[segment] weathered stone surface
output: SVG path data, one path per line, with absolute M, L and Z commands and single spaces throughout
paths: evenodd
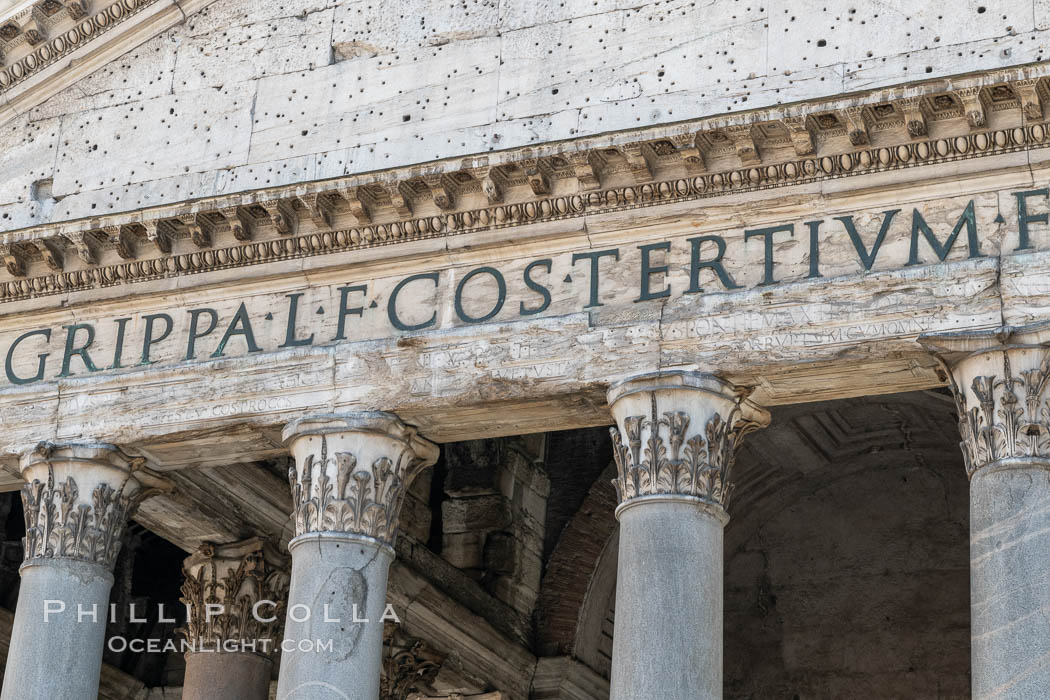
M 722 692 L 722 630 L 723 624 L 722 521 L 694 503 L 670 502 L 664 504 L 635 506 L 622 511 L 619 517 L 621 528 L 616 603 L 618 625 L 613 641 L 613 662 L 610 697 L 615 700 L 639 697 L 658 691 L 669 699 L 718 698 Z M 672 625 L 665 613 L 677 616 Z
M 1040 60 L 1045 12 L 1018 0 L 981 14 L 973 3 L 950 15 L 929 3 L 893 11 L 833 2 L 810 13 L 770 7 L 686 3 L 644 4 L 570 2 L 506 5 L 484 2 L 452 7 L 419 0 L 389 15 L 379 3 L 362 0 L 320 4 L 303 0 L 247 6 L 239 0 L 191 3 L 185 21 L 169 3 L 154 2 L 137 33 L 129 32 L 123 52 L 144 41 L 156 50 L 135 52 L 133 61 L 113 61 L 122 51 L 115 47 L 65 78 L 87 82 L 90 99 L 84 121 L 92 123 L 99 148 L 114 165 L 112 176 L 82 181 L 51 171 L 62 206 L 43 212 L 23 204 L 9 209 L 8 227 L 98 214 L 98 208 L 133 209 L 156 198 L 200 196 L 409 164 L 695 117 L 743 110 L 998 66 L 1014 66 Z M 166 168 L 146 167 L 115 129 L 93 125 L 115 107 L 164 136 L 150 145 L 150 156 Z M 251 152 L 231 148 L 200 176 L 194 172 L 204 163 L 191 152 L 206 147 L 205 124 L 237 129 L 240 143 L 252 142 Z M 164 120 L 160 114 L 202 100 L 228 102 L 223 118 Z M 85 124 L 69 118 L 55 147 L 61 163 L 84 151 Z M 78 83 L 38 107 L 41 113 L 74 115 L 84 94 Z M 145 19 L 169 10 L 155 27 L 166 32 L 158 43 Z M 232 101 L 222 93 L 236 94 L 246 87 L 252 96 Z M 19 96 L 29 107 L 47 93 Z
M 22 580 L 19 592 L 19 607 L 11 631 L 11 643 L 5 668 L 3 699 L 10 700 L 18 698 L 77 697 L 94 697 L 98 690 L 105 631 L 105 618 L 113 578 L 110 572 L 97 565 L 68 559 L 42 561 L 21 571 Z M 73 601 L 80 603 L 88 616 L 79 621 Z M 44 621 L 44 609 L 57 611 Z M 63 671 L 56 674 L 55 667 L 60 659 Z M 97 613 L 94 620 L 89 617 L 93 608 Z M 54 601 L 62 601 L 62 612 Z
M 291 642 L 290 650 L 282 650 L 277 697 L 322 700 L 331 694 L 330 687 L 345 688 L 353 700 L 365 700 L 378 697 L 383 647 L 382 643 L 388 572 L 393 556 L 391 551 L 353 542 L 343 533 L 311 533 L 301 537 L 289 548 L 293 559 L 291 587 L 289 593 L 289 616 L 285 625 L 285 643 Z M 327 648 L 315 645 L 317 640 L 333 643 Z M 326 605 L 329 616 L 322 615 Z
M 936 387 L 948 377 L 914 341 L 919 334 L 1041 322 L 1047 306 L 1048 131 L 1042 120 L 1046 50 L 1050 14 L 1043 0 L 945 8 L 931 3 L 791 8 L 676 0 L 638 5 L 615 0 L 522 3 L 409 1 L 395 7 L 370 0 L 136 1 L 140 14 L 9 90 L 10 50 L 0 69 L 0 224 L 0 353 L 11 359 L 0 388 L 0 463 L 42 438 L 93 436 L 121 442 L 172 477 L 180 491 L 148 502 L 138 519 L 184 547 L 258 534 L 292 537 L 278 426 L 309 412 L 392 409 L 439 442 L 608 424 L 607 385 L 622 377 L 656 369 L 716 370 L 769 405 Z M 606 561 L 617 536 L 566 552 L 575 538 L 608 533 L 601 518 L 574 517 L 547 574 L 558 606 L 539 595 L 545 555 L 576 508 L 551 511 L 543 457 L 523 451 L 494 459 L 488 484 L 449 481 L 441 526 L 431 533 L 431 489 L 420 481 L 406 497 L 402 514 L 412 566 L 396 565 L 392 596 L 409 610 L 408 626 L 446 644 L 448 692 L 492 682 L 510 698 L 540 693 L 600 698 L 603 684 L 554 660 L 540 664 L 525 649 L 537 595 L 549 653 L 573 654 L 600 670 L 611 650 L 610 578 L 573 575 L 572 566 Z M 811 670 L 812 659 L 835 654 L 802 634 L 783 643 L 785 668 Z M 828 466 L 795 434 L 766 457 L 799 456 L 805 470 Z M 931 694 L 939 669 L 916 681 L 894 666 L 893 694 Z M 797 687 L 837 697 L 854 691 L 837 676 Z M 191 312 L 213 327 L 191 340 Z M 444 538 L 443 560 L 417 543 Z M 755 683 L 754 695 L 781 695 L 788 689 Z M 590 267 L 586 256 L 615 249 L 618 255 Z M 577 622 L 592 648 L 573 648 Z M 49 355 L 40 381 L 30 380 L 43 353 Z M 1016 193 L 1030 193 L 1027 224 Z M 850 640 L 845 651 L 861 659 L 867 650 Z M 600 600 L 581 601 L 584 583 Z
M 98 697 L 107 700 L 123 700 L 127 698 L 132 698 L 144 700 L 177 700 L 178 696 L 169 689 L 166 696 L 163 689 L 157 689 L 156 694 L 150 694 L 143 684 L 132 676 L 104 663 L 101 669 Z M 10 650 L 9 645 L 14 618 L 13 613 L 0 607 L 0 667 L 6 667 L 6 660 Z
M 445 533 L 454 534 L 483 529 L 498 529 L 510 525 L 510 514 L 503 496 L 496 494 L 447 500 L 442 505 L 442 520 Z
M 715 366 L 771 404 L 932 386 L 944 381 L 913 339 L 922 332 L 998 326 L 1004 314 L 1024 314 L 1039 279 L 1040 251 L 1015 258 L 1026 264 L 1022 294 L 1000 292 L 999 260 L 1013 261 L 1019 234 L 1014 190 L 984 190 L 981 179 L 967 180 L 973 194 L 932 195 L 888 189 L 864 196 L 863 206 L 813 195 L 778 199 L 742 227 L 733 204 L 699 210 L 687 206 L 644 221 L 644 231 L 616 216 L 589 219 L 589 236 L 566 235 L 555 244 L 537 239 L 474 249 L 463 238 L 448 268 L 414 256 L 392 274 L 388 264 L 352 256 L 288 261 L 283 277 L 237 283 L 224 272 L 225 285 L 170 294 L 171 281 L 146 287 L 158 295 L 33 314 L 33 329 L 53 328 L 46 376 L 62 373 L 61 351 L 72 322 L 92 323 L 98 329 L 89 352 L 101 371 L 87 379 L 82 356 L 70 355 L 70 378 L 3 390 L 2 409 L 19 415 L 6 437 L 11 450 L 41 434 L 96 434 L 142 446 L 177 431 L 216 461 L 226 452 L 255 457 L 281 453 L 272 436 L 260 441 L 258 432 L 307 410 L 361 404 L 396 409 L 440 440 L 528 431 L 606 423 L 599 396 L 608 380 L 647 368 Z M 721 235 L 726 242 L 725 269 L 742 288 L 727 291 L 712 269 L 699 270 L 704 293 L 690 294 L 690 235 Z M 921 232 L 916 234 L 915 265 L 910 265 L 914 208 L 943 244 L 971 199 L 981 257 L 971 257 L 965 225 L 943 263 Z M 671 248 L 666 262 L 660 249 L 651 255 L 651 266 L 668 265 L 669 298 L 640 302 L 641 240 Z M 550 255 L 551 275 L 535 278 L 550 288 L 551 306 L 538 315 L 519 315 L 543 298 L 523 283 L 524 265 Z M 394 309 L 403 323 L 420 324 L 434 317 L 433 331 L 403 337 L 390 324 L 390 296 L 399 281 L 434 271 L 438 284 L 422 278 L 406 286 Z M 150 346 L 150 367 L 140 367 L 146 314 L 172 314 L 171 336 Z M 840 218 L 851 215 L 866 255 L 870 255 L 886 211 L 898 209 L 868 273 Z M 792 222 L 796 235 L 777 238 L 772 248 L 774 285 L 762 285 L 766 272 L 763 240 L 745 232 Z M 806 225 L 812 216 L 822 219 L 821 279 L 811 279 Z M 18 377 L 33 377 L 44 338 L 29 338 L 12 359 Z M 207 335 L 208 315 L 199 318 L 196 364 L 185 363 L 192 309 L 216 309 L 216 327 Z M 614 249 L 622 251 L 619 263 L 608 257 L 599 262 L 598 306 L 591 306 L 590 262 L 572 256 Z M 507 300 L 488 323 L 472 322 L 495 308 L 496 277 L 478 272 L 457 292 L 466 274 L 484 266 L 502 272 Z M 368 289 L 348 296 L 346 306 L 361 309 L 346 316 L 345 343 L 320 345 L 337 336 L 341 287 L 360 283 Z M 89 411 L 117 398 L 143 415 L 135 426 L 114 424 L 107 411 Z M 219 425 L 253 424 L 237 447 L 217 448 L 209 438 Z M 151 451 L 160 462 L 177 465 L 191 460 L 178 440 L 162 439 L 172 447 Z M 14 314 L 0 321 L 0 336 L 8 345 L 26 329 L 25 318 Z M 124 370 L 111 371 L 119 318 L 126 316 Z M 291 298 L 297 302 L 296 343 L 314 336 L 313 346 L 287 347 Z M 253 352 L 236 318 L 243 301 L 260 352 Z M 1035 248 L 1045 246 L 1041 224 L 1030 223 L 1029 239 Z M 13 305 L 22 314 L 45 306 L 45 298 Z M 1029 197 L 1031 215 L 1045 213 L 1046 197 Z M 650 292 L 664 289 L 663 274 L 650 275 Z M 232 330 L 221 358 L 214 358 L 221 337 Z M 432 255 L 438 248 L 423 241 L 414 251 Z M 360 260 L 353 269 L 329 265 Z M 82 328 L 72 347 L 87 341 Z

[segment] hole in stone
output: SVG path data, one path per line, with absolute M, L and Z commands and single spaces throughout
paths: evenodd
M 53 180 L 50 178 L 34 181 L 30 187 L 31 198 L 38 202 L 42 202 L 53 198 Z

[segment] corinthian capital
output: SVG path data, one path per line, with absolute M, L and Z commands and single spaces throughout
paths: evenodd
M 969 477 L 985 468 L 1002 468 L 1042 461 L 1050 468 L 1050 326 L 1031 326 L 1020 328 L 1004 328 L 992 331 L 952 333 L 922 336 L 918 341 L 942 360 L 950 375 L 950 387 L 956 400 L 964 461 Z
M 281 555 L 266 539 L 256 537 L 239 543 L 223 545 L 204 545 L 183 563 L 184 580 L 181 601 L 187 606 L 188 618 L 183 632 L 195 651 L 248 650 L 270 659 L 281 639 L 289 581 L 288 573 L 289 557 Z
M 745 434 L 769 424 L 769 413 L 746 399 L 747 392 L 712 375 L 689 372 L 665 372 L 634 377 L 612 385 L 607 395 L 617 425 L 611 431 L 619 477 L 614 481 L 621 504 L 644 496 L 665 495 L 689 496 L 725 508 L 732 490 L 729 479 L 736 448 Z
M 143 460 L 130 457 L 114 446 L 106 443 L 57 443 L 42 442 L 21 458 L 21 473 L 25 483 L 22 489 L 26 534 L 23 540 L 25 563 L 30 563 L 49 559 L 70 559 L 97 564 L 112 570 L 128 519 L 140 502 L 159 491 L 171 489 L 168 482 L 144 468 Z
M 392 547 L 396 535 L 399 515 L 406 491 L 417 474 L 437 460 L 439 449 L 391 413 L 363 411 L 344 414 L 318 416 L 297 420 L 285 427 L 284 438 L 290 447 L 296 465 L 288 471 L 292 491 L 296 535 L 325 532 L 348 533 L 370 538 Z

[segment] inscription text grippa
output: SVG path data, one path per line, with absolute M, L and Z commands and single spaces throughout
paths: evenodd
M 794 282 L 1030 251 L 1050 246 L 1050 188 L 927 202 L 919 205 L 793 221 L 733 231 L 692 235 L 630 245 L 613 245 L 548 256 L 422 271 L 395 277 L 346 280 L 236 298 L 205 298 L 178 308 L 158 308 L 125 315 L 0 330 L 0 346 L 8 385 L 18 385 L 161 365 L 204 361 L 485 323 L 518 321 L 627 304 L 660 303 L 689 295 L 718 294 Z M 1000 237 L 999 250 L 988 250 L 992 236 Z M 999 199 L 1012 205 L 999 211 Z

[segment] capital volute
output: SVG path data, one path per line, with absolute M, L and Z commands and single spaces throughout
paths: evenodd
M 649 500 L 682 497 L 694 499 L 724 511 L 732 491 L 730 476 L 737 448 L 744 435 L 769 424 L 769 413 L 746 398 L 749 392 L 708 373 L 671 371 L 632 377 L 613 384 L 608 391 L 608 400 L 616 425 L 611 431 L 618 476 L 614 483 L 623 509 L 628 504 Z
M 171 482 L 146 468 L 144 460 L 127 454 L 112 444 L 97 442 L 42 442 L 21 456 L 20 468 L 23 479 L 22 495 L 26 524 L 26 535 L 23 540 L 25 565 L 53 559 L 71 559 L 100 565 L 111 571 L 119 552 L 122 535 L 128 519 L 140 503 L 151 495 L 173 489 Z
M 957 407 L 961 440 L 960 444 L 967 473 L 972 477 L 981 469 L 1006 469 L 1040 462 L 1050 469 L 1050 331 L 1050 323 L 1023 327 L 1005 327 L 984 331 L 920 335 L 919 343 L 940 359 L 945 368 Z
M 394 414 L 374 410 L 306 417 L 290 423 L 283 433 L 295 462 L 288 472 L 293 499 L 296 536 L 317 533 L 343 533 L 372 539 L 385 546 L 392 546 L 396 536 L 399 514 L 408 488 L 418 473 L 438 460 L 439 447 L 420 436 L 415 428 L 404 423 Z

